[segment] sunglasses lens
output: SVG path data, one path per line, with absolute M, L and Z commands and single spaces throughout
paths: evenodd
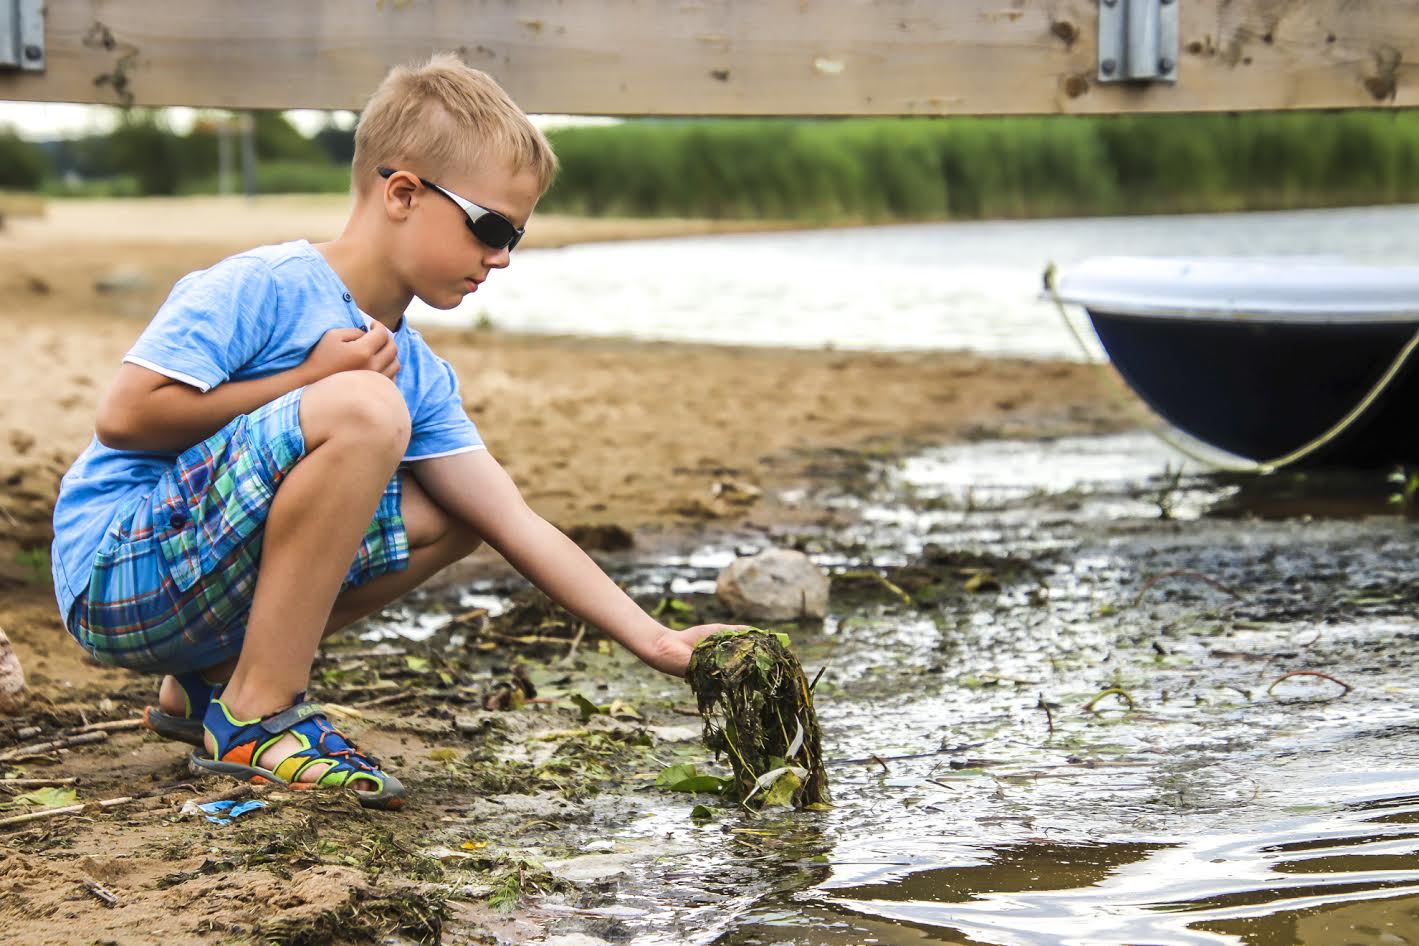
M 476 219 L 470 222 L 470 228 L 475 236 L 482 242 L 495 249 L 501 249 L 515 244 L 519 235 L 510 221 L 498 214 L 491 212 L 485 212 Z

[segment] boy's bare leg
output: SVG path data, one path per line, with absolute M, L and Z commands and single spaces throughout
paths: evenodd
M 308 453 L 286 475 L 268 512 L 254 598 L 240 657 L 223 693 L 223 702 L 237 719 L 254 719 L 285 709 L 307 686 L 310 667 L 342 582 L 386 486 L 402 458 L 410 433 L 410 419 L 402 397 L 390 379 L 372 371 L 338 373 L 308 387 L 302 396 L 299 418 Z M 301 746 L 289 734 L 261 755 L 256 764 L 269 769 Z M 301 779 L 318 780 L 326 767 L 310 766 Z
M 473 552 L 482 543 L 478 535 L 452 518 L 428 497 L 409 474 L 401 473 L 401 508 L 410 547 L 408 567 L 404 570 L 380 576 L 357 588 L 348 589 L 338 595 L 325 629 L 326 636 L 369 614 L 377 611 L 423 583 L 439 571 Z M 184 710 L 183 694 L 171 676 L 163 678 L 158 705 L 166 712 L 179 716 Z M 205 669 L 204 674 L 212 681 L 223 680 L 230 676 L 234 667 L 234 663 Z
M 414 478 L 406 473 L 401 475 L 401 511 L 410 545 L 409 563 L 406 569 L 380 576 L 359 587 L 347 590 L 339 594 L 324 631 L 328 635 L 363 617 L 377 611 L 422 584 L 443 568 L 471 554 L 481 543 L 481 538 L 470 529 L 450 516 L 425 493 Z

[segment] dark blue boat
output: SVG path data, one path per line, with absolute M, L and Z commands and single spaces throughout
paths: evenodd
M 1159 415 L 1188 435 L 1221 450 L 1264 464 L 1283 458 L 1333 431 L 1373 393 L 1375 399 L 1326 443 L 1295 462 L 1295 466 L 1367 468 L 1419 463 L 1419 354 L 1413 354 L 1419 325 L 1419 269 L 1353 266 L 1327 259 L 1166 259 L 1113 257 L 1089 260 L 1060 272 L 1055 284 L 1061 301 L 1084 306 L 1112 363 L 1134 391 Z

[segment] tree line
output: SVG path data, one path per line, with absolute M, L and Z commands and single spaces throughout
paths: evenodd
M 807 120 L 793 119 L 637 120 L 617 124 L 560 128 L 549 134 L 562 161 L 562 172 L 541 206 L 548 211 L 593 215 L 780 218 L 818 222 L 993 218 L 1291 208 L 1419 201 L 1419 115 L 1406 112 L 1339 112 L 1085 117 Z M 209 123 L 177 135 L 155 113 L 132 113 L 110 134 L 35 145 L 0 133 L 0 187 L 56 194 L 172 194 L 217 192 L 219 131 Z M 337 192 L 347 190 L 354 133 L 331 126 L 307 139 L 276 112 L 253 114 L 259 192 Z

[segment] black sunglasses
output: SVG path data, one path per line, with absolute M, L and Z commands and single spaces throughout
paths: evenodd
M 478 240 L 492 248 L 513 250 L 524 235 L 524 228 L 518 228 L 503 214 L 483 207 L 452 192 L 441 186 L 419 176 L 421 184 L 442 194 L 452 201 L 464 211 L 468 228 Z M 396 173 L 396 169 L 380 167 L 376 171 L 386 180 Z

